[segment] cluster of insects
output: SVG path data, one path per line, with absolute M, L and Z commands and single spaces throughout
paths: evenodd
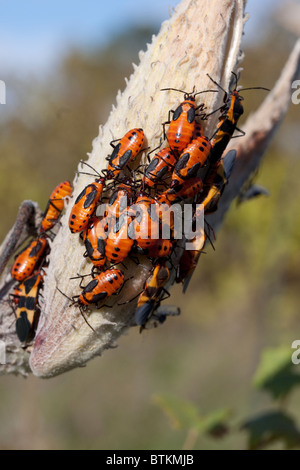
M 11 275 L 18 283 L 11 295 L 11 302 L 16 318 L 16 332 L 21 342 L 26 344 L 33 339 L 38 322 L 39 314 L 38 297 L 43 284 L 45 273 L 43 269 L 47 264 L 47 256 L 50 250 L 48 240 L 51 235 L 51 231 L 58 221 L 64 207 L 66 198 L 71 196 L 72 191 L 72 187 L 69 181 L 64 181 L 57 186 L 51 194 L 39 226 L 37 230 L 38 236 L 30 241 L 16 256 L 11 271 Z
M 90 305 L 102 308 L 106 299 L 120 293 L 125 283 L 126 259 L 130 258 L 138 264 L 140 255 L 146 256 L 152 263 L 152 269 L 142 291 L 127 303 L 137 299 L 135 323 L 143 329 L 152 321 L 162 323 L 168 315 L 179 315 L 179 308 L 172 306 L 161 306 L 162 301 L 169 296 L 166 287 L 171 278 L 171 269 L 175 267 L 175 281 L 182 284 L 185 291 L 207 240 L 211 241 L 211 228 L 207 223 L 201 237 L 197 232 L 191 241 L 193 249 L 187 249 L 178 241 L 181 237 L 175 236 L 171 209 L 177 204 L 192 203 L 191 224 L 194 228 L 200 211 L 207 215 L 217 210 L 219 201 L 233 169 L 236 154 L 234 150 L 224 153 L 235 131 L 240 117 L 243 113 L 242 98 L 237 89 L 228 93 L 211 79 L 219 89 L 188 93 L 170 87 L 161 91 L 184 93 L 184 99 L 176 109 L 169 112 L 169 118 L 163 125 L 161 145 L 152 150 L 145 148 L 146 137 L 142 128 L 131 129 L 121 138 L 111 142 L 114 151 L 107 157 L 108 167 L 99 172 L 86 162 L 81 163 L 94 171 L 84 173 L 95 177 L 94 181 L 87 185 L 76 198 L 71 208 L 69 219 L 70 232 L 79 235 L 85 247 L 84 256 L 91 262 L 91 280 L 83 287 L 83 274 L 80 283 L 81 293 L 68 299 L 78 307 L 85 321 L 89 324 L 84 313 Z M 65 198 L 71 196 L 71 184 L 67 180 L 56 188 L 51 195 L 39 229 L 39 237 L 35 239 L 16 257 L 11 274 L 19 283 L 13 295 L 17 320 L 16 327 L 19 338 L 23 343 L 33 336 L 36 325 L 36 315 L 38 294 L 43 282 L 43 269 L 49 249 L 47 235 L 57 221 L 64 206 Z M 196 96 L 206 92 L 216 92 L 221 89 L 224 94 L 223 105 L 208 114 L 203 103 L 196 105 Z M 202 122 L 215 112 L 219 112 L 218 124 L 212 136 L 205 136 Z M 146 163 L 136 166 L 137 156 L 146 151 Z M 177 261 L 175 266 L 172 258 L 174 253 Z M 166 227 L 169 237 L 164 236 Z
M 184 99 L 174 111 L 169 111 L 169 119 L 163 125 L 163 137 L 159 147 L 146 153 L 146 163 L 136 166 L 137 157 L 145 148 L 146 137 L 142 128 L 131 129 L 120 139 L 112 141 L 113 152 L 107 158 L 109 166 L 100 173 L 86 163 L 95 173 L 95 181 L 87 185 L 77 197 L 72 207 L 69 219 L 70 232 L 79 234 L 85 245 L 85 256 L 92 262 L 91 281 L 82 286 L 83 275 L 80 283 L 81 293 L 69 299 L 78 306 L 82 313 L 91 305 L 101 308 L 108 297 L 119 294 L 125 282 L 126 266 L 123 262 L 128 258 L 134 260 L 139 253 L 150 259 L 153 267 L 142 291 L 127 303 L 137 299 L 135 322 L 143 330 L 151 319 L 162 323 L 167 316 L 179 314 L 179 309 L 172 306 L 161 306 L 161 301 L 170 296 L 165 287 L 170 280 L 170 271 L 173 266 L 176 270 L 176 282 L 184 283 L 184 291 L 195 268 L 206 241 L 209 237 L 210 227 L 206 227 L 202 237 L 194 235 L 192 250 L 179 246 L 178 238 L 174 233 L 174 222 L 170 209 L 177 203 L 192 201 L 191 225 L 195 226 L 199 210 L 204 210 L 204 216 L 217 210 L 218 203 L 233 168 L 236 152 L 231 150 L 224 157 L 224 152 L 237 127 L 238 120 L 243 113 L 242 96 L 235 90 L 229 94 L 225 92 L 223 105 L 217 110 L 220 114 L 216 130 L 210 138 L 204 134 L 201 122 L 208 118 L 204 104 L 196 105 L 196 96 L 205 92 L 189 93 L 171 88 L 161 90 L 184 93 Z M 179 262 L 175 267 L 171 255 L 180 253 Z M 165 223 L 168 225 L 168 238 L 163 236 Z

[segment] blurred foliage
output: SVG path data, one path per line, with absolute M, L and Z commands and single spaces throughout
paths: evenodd
M 254 377 L 254 384 L 257 388 L 268 391 L 272 396 L 273 398 L 277 399 L 286 397 L 294 387 L 300 385 L 300 375 L 291 360 L 291 348 L 283 347 L 267 349 L 263 350 L 261 361 Z
M 255 377 L 256 388 L 252 388 L 252 378 L 263 350 L 283 344 L 287 347 L 299 337 L 300 221 L 298 215 L 300 162 L 298 156 L 300 144 L 299 125 L 299 107 L 292 105 L 267 154 L 255 181 L 269 189 L 270 195 L 232 207 L 215 243 L 216 252 L 210 249 L 202 256 L 186 295 L 182 295 L 181 286 L 173 287 L 171 301 L 181 307 L 182 316 L 168 320 L 162 327 L 139 334 L 135 328 L 119 340 L 120 347 L 89 363 L 87 367 L 47 381 L 31 378 L 1 377 L 0 400 L 0 448 L 94 449 L 178 449 L 186 447 L 214 449 L 257 448 L 268 442 L 277 442 L 278 432 L 284 430 L 286 448 L 298 443 L 299 393 L 298 387 L 285 389 L 286 378 L 294 375 L 287 353 L 272 356 L 266 353 Z M 0 237 L 3 238 L 14 221 L 19 204 L 25 199 L 35 200 L 44 208 L 50 193 L 56 184 L 64 179 L 72 180 L 79 160 L 91 151 L 93 138 L 98 135 L 98 126 L 106 121 L 118 90 L 125 87 L 124 78 L 132 73 L 131 61 L 138 62 L 137 52 L 151 39 L 152 30 L 129 31 L 104 49 L 95 49 L 88 52 L 72 49 L 50 76 L 43 80 L 2 77 L 13 91 L 14 107 L 7 116 L 1 116 L 0 165 Z M 293 43 L 291 36 L 273 25 L 262 43 L 246 50 L 241 83 L 244 87 L 261 85 L 272 88 L 287 58 Z M 271 397 L 260 390 L 267 388 L 275 398 L 289 391 L 289 413 L 276 409 L 266 413 L 265 409 L 273 405 Z M 265 91 L 245 91 L 245 119 L 265 97 Z M 227 409 L 233 410 L 228 433 L 218 440 L 212 438 L 210 430 L 227 428 Z M 182 424 L 175 434 L 169 425 L 165 412 Z M 246 434 L 237 425 L 243 421 Z M 151 401 L 154 395 L 160 403 Z
M 254 450 L 266 447 L 277 442 L 283 443 L 285 449 L 291 449 L 300 446 L 300 432 L 292 418 L 282 412 L 269 412 L 261 415 L 248 421 L 243 425 L 243 429 L 247 430 L 249 434 L 248 447 L 250 450 Z
M 184 401 L 170 395 L 158 395 L 154 397 L 154 401 L 164 412 L 169 418 L 174 428 L 178 428 L 187 430 L 188 434 L 183 448 L 193 449 L 199 435 L 206 434 L 212 437 L 217 438 L 223 437 L 228 431 L 228 426 L 227 422 L 231 412 L 230 410 L 226 409 L 215 410 L 205 415 L 201 414 L 196 406 L 190 402 Z

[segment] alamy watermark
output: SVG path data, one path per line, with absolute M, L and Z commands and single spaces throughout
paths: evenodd
M 134 240 L 145 239 L 157 240 L 162 239 L 166 240 L 175 239 L 173 240 L 185 239 L 185 250 L 194 250 L 196 246 L 200 246 L 204 235 L 204 208 L 203 204 L 171 204 L 173 205 L 155 203 L 147 205 L 142 203 L 136 203 L 129 206 L 126 195 L 120 199 L 120 207 L 127 207 L 117 215 L 111 210 L 109 206 L 103 204 L 98 207 L 97 216 L 104 218 L 107 222 L 107 226 L 114 227 L 109 231 L 105 235 L 111 239 L 116 238 L 130 238 Z M 125 225 L 128 230 L 121 230 Z
M 300 364 L 300 340 L 294 340 L 291 346 L 292 349 L 294 349 L 296 350 L 292 353 L 291 360 L 293 364 L 298 365 Z
M 291 88 L 296 90 L 292 93 L 291 97 L 291 100 L 293 104 L 298 105 L 300 102 L 300 80 L 296 80 L 292 82 Z

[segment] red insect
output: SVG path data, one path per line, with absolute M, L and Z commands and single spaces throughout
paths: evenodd
M 161 195 L 157 196 L 156 200 L 160 203 L 170 204 L 178 203 L 187 199 L 193 198 L 193 197 L 201 192 L 203 188 L 203 183 L 201 178 L 195 177 L 177 185 L 177 186 L 170 188 L 162 193 Z
M 217 162 L 221 157 L 236 129 L 238 121 L 244 111 L 242 103 L 243 98 L 236 89 L 238 80 L 237 74 L 233 73 L 235 80 L 235 90 L 228 93 L 215 81 L 207 74 L 214 84 L 224 92 L 224 104 L 221 108 L 222 113 L 219 119 L 216 131 L 211 140 L 212 148 L 210 158 L 211 163 Z M 244 88 L 243 91 L 253 89 L 260 89 L 270 91 L 266 88 L 262 87 L 253 87 L 249 88 Z
M 102 194 L 104 188 L 105 182 L 105 178 L 98 178 L 95 182 L 90 184 L 86 186 L 78 196 L 72 208 L 69 219 L 69 227 L 71 232 L 74 233 L 80 232 L 86 228 L 88 224 L 90 218 L 94 213 L 96 209 Z
M 14 296 L 17 298 L 16 319 L 16 332 L 20 341 L 28 343 L 34 336 L 38 321 L 39 313 L 37 306 L 39 291 L 42 285 L 43 275 L 39 272 L 32 275 L 25 279 L 15 290 Z
M 201 123 L 197 122 L 195 124 L 194 134 L 193 135 L 193 139 L 198 139 L 198 138 L 203 136 L 204 135 L 203 131 L 203 127 L 202 127 Z
M 199 202 L 204 205 L 204 213 L 209 214 L 216 211 L 218 207 L 218 204 L 233 169 L 236 157 L 236 150 L 230 150 L 224 157 L 212 165 L 205 179 L 204 192 Z
M 72 188 L 69 181 L 64 181 L 55 188 L 51 194 L 44 213 L 40 228 L 40 232 L 44 232 L 51 229 L 57 221 L 64 207 L 65 198 L 70 196 L 72 192 Z
M 131 179 L 127 179 L 120 183 L 117 188 L 113 193 L 109 200 L 108 204 L 106 206 L 106 216 L 109 223 L 111 222 L 113 226 L 115 222 L 118 219 L 122 212 L 126 210 L 128 206 L 132 204 L 133 201 L 134 191 Z
M 184 150 L 181 155 L 176 165 L 172 174 L 171 188 L 173 188 L 180 184 L 197 176 L 199 170 L 207 161 L 211 149 L 211 145 L 209 139 L 204 136 L 193 140 Z
M 119 217 L 111 228 L 109 232 L 106 244 L 105 251 L 106 256 L 108 260 L 114 263 L 119 263 L 123 261 L 128 255 L 134 243 L 134 234 L 130 233 L 133 229 L 133 225 L 131 223 L 133 219 L 125 210 Z
M 138 246 L 144 250 L 156 245 L 157 241 L 159 238 L 160 224 L 160 220 L 158 212 L 158 205 L 154 199 L 148 196 L 141 190 L 134 205 L 129 210 L 129 214 L 135 219 L 129 224 L 129 228 L 132 237 L 134 237 Z
M 177 160 L 173 152 L 170 147 L 162 149 L 156 153 L 151 161 L 144 171 L 144 176 L 142 182 L 143 187 L 146 186 L 151 187 L 151 188 L 160 182 L 172 172 L 176 164 Z
M 107 233 L 108 226 L 105 218 L 100 218 L 94 215 L 89 221 L 88 225 L 84 230 L 82 236 L 86 248 L 86 252 L 83 256 L 88 256 L 92 263 L 99 268 L 104 267 L 106 260 L 105 249 L 106 245 Z
M 184 101 L 177 107 L 175 111 L 171 111 L 169 113 L 169 120 L 163 124 L 164 129 L 166 124 L 169 124 L 169 127 L 167 137 L 168 144 L 175 153 L 180 154 L 185 149 L 192 139 L 195 131 L 196 122 L 195 120 L 196 116 L 200 116 L 205 119 L 206 114 L 203 112 L 205 108 L 203 103 L 197 106 L 196 107 L 195 96 L 206 91 L 195 93 L 187 93 L 183 91 L 172 88 L 166 88 L 161 91 L 172 90 L 184 93 Z M 171 122 L 170 120 L 170 113 L 174 113 Z M 200 115 L 196 113 L 200 109 Z
M 151 314 L 162 300 L 161 295 L 164 291 L 169 297 L 169 293 L 164 288 L 170 276 L 170 272 L 168 268 L 163 263 L 156 265 L 152 273 L 147 280 L 145 284 L 143 292 L 140 295 L 137 302 L 137 308 L 135 314 L 135 320 L 137 325 L 144 325 L 151 315 Z
M 173 248 L 173 244 L 171 240 L 167 239 L 159 239 L 155 245 L 151 247 L 147 250 L 146 249 L 144 254 L 145 254 L 151 258 L 164 258 L 170 256 L 172 252 Z
M 81 306 L 87 306 L 91 304 L 97 304 L 107 298 L 118 292 L 124 283 L 124 275 L 122 271 L 117 269 L 109 269 L 94 277 L 83 289 L 80 295 L 72 297 L 73 302 L 77 298 L 77 303 Z
M 11 270 L 11 274 L 13 278 L 19 281 L 23 281 L 25 278 L 30 276 L 41 264 L 43 259 L 46 254 L 46 250 L 48 247 L 48 243 L 46 237 L 40 237 L 30 242 L 16 257 L 14 263 Z
M 144 143 L 145 138 L 143 129 L 139 128 L 134 128 L 126 133 L 121 139 L 117 139 L 120 141 L 115 147 L 112 143 L 116 141 L 111 141 L 111 144 L 114 149 L 113 153 L 108 157 L 107 179 L 115 178 L 129 163 L 133 161 L 141 150 Z

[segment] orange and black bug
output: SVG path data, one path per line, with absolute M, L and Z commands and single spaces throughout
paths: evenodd
M 170 294 L 165 290 L 165 286 L 168 281 L 170 276 L 170 272 L 168 268 L 163 264 L 158 264 L 154 267 L 153 271 L 147 280 L 145 284 L 143 292 L 140 295 L 137 302 L 137 306 L 135 314 L 135 320 L 137 325 L 143 326 L 149 318 L 153 312 L 159 305 L 162 300 L 161 296 L 164 292 L 168 298 Z
M 84 320 L 91 329 L 95 332 L 95 331 L 87 320 L 83 312 L 91 305 L 94 304 L 98 309 L 105 305 L 98 305 L 98 303 L 115 294 L 120 290 L 124 284 L 124 275 L 122 271 L 117 269 L 107 269 L 94 277 L 86 286 L 82 286 L 82 279 L 79 286 L 82 290 L 81 294 L 75 295 L 71 298 L 64 293 L 57 287 L 56 287 L 59 292 L 71 302 L 70 306 L 77 305 Z M 80 277 L 83 279 L 86 276 L 77 276 L 76 278 Z
M 118 292 L 124 283 L 124 275 L 122 271 L 118 269 L 109 269 L 97 275 L 84 287 L 80 295 L 72 297 L 72 300 L 76 302 L 82 306 L 87 306 L 91 304 L 97 304 L 107 298 Z
M 128 213 L 127 211 L 124 211 L 116 220 L 115 224 L 110 229 L 106 243 L 105 250 L 105 254 L 108 260 L 114 263 L 120 263 L 129 255 L 130 251 L 133 246 L 134 242 L 134 234 L 131 233 L 134 227 L 131 223 L 133 219 Z
M 224 92 L 224 104 L 221 108 L 221 115 L 217 126 L 217 130 L 211 138 L 212 148 L 210 156 L 210 161 L 212 164 L 219 160 L 221 157 L 236 129 L 238 130 L 237 125 L 239 119 L 243 113 L 244 109 L 242 104 L 243 98 L 236 89 L 238 79 L 237 75 L 233 73 L 235 80 L 235 90 L 228 93 L 214 80 L 208 75 L 214 84 Z M 267 88 L 261 87 L 242 88 L 242 91 L 253 89 L 261 89 L 269 91 Z
M 134 195 L 134 188 L 131 179 L 126 179 L 120 183 L 117 188 L 113 193 L 108 202 L 106 206 L 106 215 L 107 221 L 113 225 L 116 220 L 127 207 L 132 204 Z
M 184 249 L 179 261 L 176 272 L 176 283 L 185 282 L 183 292 L 185 292 L 187 288 L 188 284 L 197 265 L 200 256 L 203 252 L 204 247 L 207 239 L 211 242 L 211 241 L 207 233 L 202 224 L 200 224 L 200 227 L 197 227 L 197 221 L 203 217 L 203 205 L 197 205 L 193 215 L 192 222 L 193 233 L 195 234 L 192 240 L 189 241 L 189 247 L 186 249 Z
M 216 90 L 208 90 L 196 93 L 189 93 L 172 88 L 168 88 L 160 90 L 162 91 L 172 90 L 184 93 L 184 101 L 177 107 L 175 111 L 169 111 L 169 120 L 163 124 L 164 130 L 167 123 L 169 126 L 167 137 L 168 144 L 175 153 L 180 154 L 185 149 L 192 139 L 194 135 L 196 123 L 196 115 L 204 118 L 207 116 L 204 112 L 205 107 L 203 103 L 197 106 L 196 107 L 195 98 L 198 94 Z M 170 113 L 173 113 L 172 120 L 170 120 Z M 200 114 L 196 113 L 200 110 Z
M 94 182 L 86 186 L 81 192 L 76 199 L 71 211 L 69 219 L 69 228 L 72 233 L 76 233 L 80 232 L 85 229 L 88 224 L 90 218 L 94 213 L 96 209 L 102 194 L 104 188 L 105 182 L 105 178 L 101 177 Z
M 204 135 L 203 131 L 203 127 L 202 127 L 201 123 L 197 122 L 195 124 L 194 134 L 193 135 L 193 139 L 198 139 L 198 138 L 203 136 Z
M 211 150 L 211 146 L 210 142 L 208 138 L 204 136 L 200 136 L 198 139 L 194 139 L 183 151 L 176 165 L 172 174 L 171 184 L 171 188 L 181 184 L 190 179 L 196 177 L 200 168 L 206 163 Z
M 70 196 L 72 192 L 72 188 L 69 181 L 64 181 L 57 186 L 53 191 L 50 196 L 45 212 L 44 212 L 42 221 L 40 227 L 40 232 L 44 232 L 51 229 L 57 221 L 64 207 L 65 198 Z
M 219 161 L 212 166 L 205 180 L 205 184 L 206 190 L 200 201 L 203 206 L 204 214 L 207 215 L 217 210 L 218 204 L 232 171 L 234 165 L 236 154 L 236 150 L 231 150 Z M 203 251 L 203 247 L 208 239 L 212 245 L 208 230 L 204 230 L 203 235 L 199 234 L 191 243 L 193 244 L 193 250 L 184 250 L 184 251 L 180 259 L 177 271 L 176 282 L 184 282 L 183 292 L 186 291 L 191 278 L 196 267 L 200 256 Z M 193 218 L 193 224 L 197 215 L 197 209 Z M 198 210 L 202 210 L 201 206 L 199 206 Z
M 19 281 L 22 281 L 33 273 L 35 269 L 39 268 L 46 254 L 48 246 L 48 242 L 46 238 L 42 236 L 34 240 L 27 245 L 16 257 L 13 265 L 11 270 L 11 274 L 13 278 Z
M 162 194 L 156 197 L 156 199 L 159 203 L 163 204 L 172 203 L 170 204 L 178 203 L 185 200 L 192 198 L 201 192 L 203 188 L 203 180 L 199 177 L 195 177 L 177 185 L 177 186 L 170 188 L 162 193 Z
M 104 266 L 106 261 L 105 249 L 107 236 L 107 232 L 108 226 L 105 218 L 101 218 L 94 216 L 89 219 L 89 223 L 82 233 L 82 238 L 85 244 L 86 250 L 84 256 L 89 258 L 92 262 L 94 266 L 100 268 Z
M 175 166 L 177 159 L 174 154 L 171 148 L 167 147 L 157 152 L 152 159 L 149 164 L 145 169 L 144 174 L 142 181 L 143 187 L 147 186 L 151 188 L 155 185 L 160 182 L 172 172 Z M 149 156 L 151 152 L 147 155 Z
M 37 305 L 39 291 L 41 287 L 43 278 L 42 274 L 39 272 L 25 279 L 16 289 L 14 295 L 17 300 L 16 302 L 17 306 L 15 310 L 16 318 L 16 332 L 20 341 L 25 343 L 33 339 L 37 325 L 39 316 L 39 311 Z
M 143 129 L 139 128 L 134 128 L 126 133 L 121 139 L 116 139 L 120 141 L 115 147 L 112 140 L 110 144 L 114 149 L 112 154 L 107 158 L 109 163 L 108 162 L 107 174 L 107 178 L 110 179 L 114 178 L 131 162 L 135 159 L 138 154 L 142 149 L 144 143 L 145 137 Z
M 218 161 L 211 167 L 205 180 L 204 188 L 204 192 L 201 196 L 200 202 L 204 205 L 204 213 L 209 214 L 216 211 L 218 206 L 219 201 L 223 193 L 225 187 L 232 172 L 235 161 L 236 155 L 236 150 L 230 150 L 222 159 Z
M 145 250 L 145 253 L 148 257 L 153 258 L 163 258 L 168 257 L 171 255 L 173 248 L 173 244 L 171 240 L 167 239 L 159 239 L 154 246 L 151 247 L 147 250 Z
M 144 250 L 156 245 L 159 238 L 160 226 L 160 219 L 158 211 L 159 207 L 154 198 L 147 196 L 144 191 L 141 190 L 134 205 L 129 208 L 128 214 L 135 219 L 129 224 L 129 229 L 132 237 L 136 240 L 136 244 L 142 249 Z

